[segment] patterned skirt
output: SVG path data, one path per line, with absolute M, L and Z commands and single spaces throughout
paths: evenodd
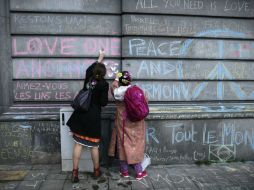
M 100 139 L 93 138 L 84 136 L 74 133 L 73 132 L 73 136 L 74 142 L 75 142 L 84 146 L 89 147 L 99 147 L 100 141 Z

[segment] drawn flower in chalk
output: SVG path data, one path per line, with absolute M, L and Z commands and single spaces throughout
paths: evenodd
M 117 67 L 111 67 L 109 71 L 108 69 L 107 75 L 109 75 L 107 76 L 111 78 L 115 76 L 117 72 L 118 73 L 119 72 Z
M 112 61 L 107 61 L 105 62 L 104 63 L 105 67 L 106 65 L 107 71 L 107 76 L 110 78 L 112 78 L 116 76 L 116 75 L 119 71 L 119 63 Z

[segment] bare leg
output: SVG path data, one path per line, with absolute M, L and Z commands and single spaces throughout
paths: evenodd
M 97 178 L 97 177 L 101 176 L 101 173 L 99 163 L 99 149 L 98 147 L 94 147 L 92 148 L 91 149 L 91 155 L 94 167 L 94 171 L 93 176 Z
M 82 150 L 82 145 L 81 145 L 77 143 L 75 143 L 73 150 L 73 169 L 78 169 L 79 162 Z
M 91 150 L 91 155 L 94 167 L 94 169 L 98 169 L 99 167 L 99 148 L 97 147 L 92 147 Z

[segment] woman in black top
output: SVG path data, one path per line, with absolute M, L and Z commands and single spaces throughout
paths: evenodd
M 106 74 L 106 66 L 102 63 L 104 52 L 100 51 L 100 55 L 98 61 L 94 62 L 86 71 L 86 77 L 84 82 L 84 86 L 83 88 L 87 89 L 89 81 L 95 86 L 92 92 L 91 104 L 88 111 L 84 112 L 74 111 L 67 123 L 71 130 L 73 134 L 73 138 L 75 142 L 73 153 L 73 163 L 72 182 L 79 182 L 78 173 L 78 165 L 80 158 L 83 146 L 91 147 L 91 155 L 94 167 L 94 176 L 97 177 L 101 175 L 99 164 L 99 146 L 101 135 L 101 107 L 107 105 L 108 101 L 108 93 L 109 85 L 104 78 Z

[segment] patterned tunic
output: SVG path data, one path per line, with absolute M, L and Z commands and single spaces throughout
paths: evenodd
M 142 161 L 144 157 L 145 145 L 145 136 L 146 132 L 145 121 L 143 120 L 135 122 L 131 122 L 127 117 L 125 120 L 125 106 L 123 102 L 117 100 L 116 105 L 115 122 L 115 126 L 112 132 L 111 143 L 110 141 L 109 152 L 109 156 L 114 156 L 115 154 L 115 145 L 117 144 L 119 159 L 127 161 L 128 164 L 134 164 L 138 163 Z M 114 90 L 117 86 L 117 81 L 112 82 L 112 89 L 114 92 Z

